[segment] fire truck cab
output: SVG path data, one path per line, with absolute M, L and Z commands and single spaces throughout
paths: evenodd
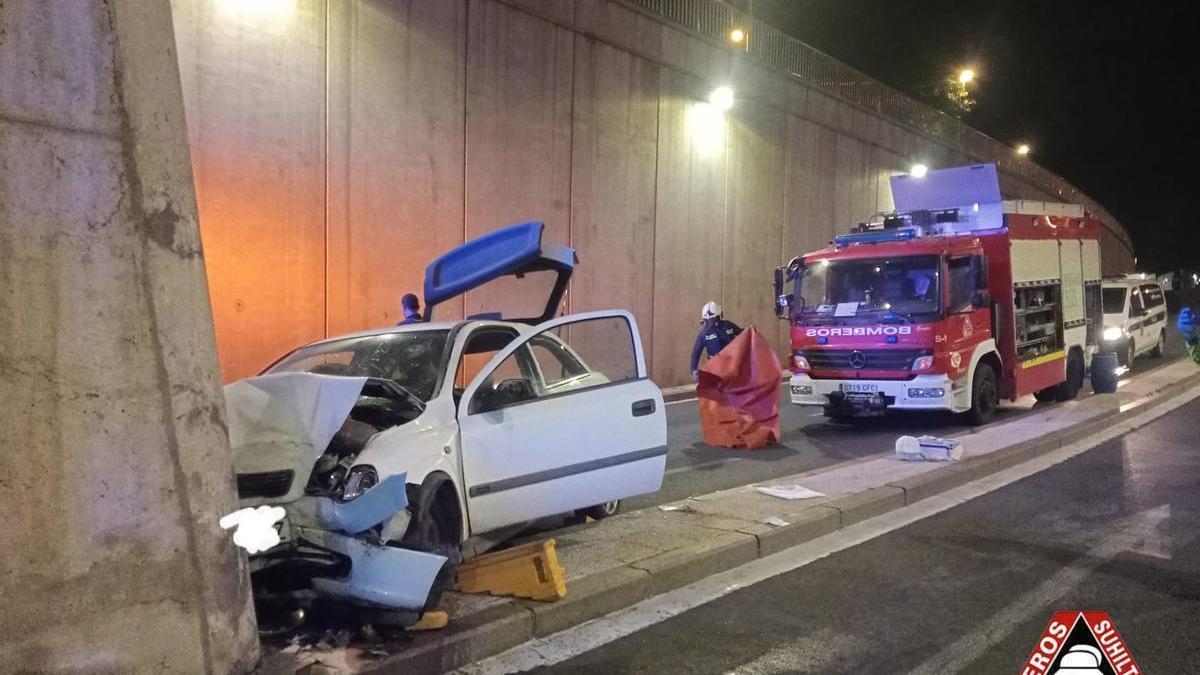
M 889 409 L 946 410 L 965 414 L 973 424 L 986 424 L 1002 399 L 1013 400 L 1032 393 L 1040 400 L 1069 400 L 1077 395 L 1096 346 L 1101 321 L 1099 223 L 1076 205 L 1001 199 L 995 164 L 982 164 L 928 172 L 924 177 L 896 176 L 890 181 L 897 211 L 835 238 L 830 247 L 797 258 L 775 271 L 776 313 L 791 322 L 791 399 L 794 404 L 820 406 L 834 419 L 881 413 Z

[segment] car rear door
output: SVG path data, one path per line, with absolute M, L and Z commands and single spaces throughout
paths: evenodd
M 661 390 L 647 378 L 644 356 L 634 318 L 625 311 L 607 311 L 574 315 L 541 323 L 497 354 L 465 390 L 459 410 L 462 457 L 471 530 L 477 533 L 650 492 L 660 488 L 666 459 L 666 425 Z
M 1141 287 L 1143 301 L 1146 311 L 1143 327 L 1144 345 L 1147 349 L 1152 349 L 1156 345 L 1160 335 L 1165 330 L 1167 315 L 1164 295 L 1158 284 L 1146 284 Z

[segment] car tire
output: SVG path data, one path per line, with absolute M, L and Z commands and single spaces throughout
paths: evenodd
M 972 387 L 971 408 L 964 413 L 969 423 L 973 426 L 981 426 L 987 423 L 993 416 L 999 404 L 999 392 L 996 374 L 992 366 L 987 363 L 978 363 L 972 381 Z
M 1085 368 L 1082 355 L 1079 351 L 1072 350 L 1069 354 L 1066 367 L 1066 381 L 1054 388 L 1056 401 L 1067 401 L 1075 399 L 1082 387 L 1085 375 Z
M 619 514 L 621 507 L 621 500 L 615 500 L 583 509 L 580 509 L 575 512 L 578 519 L 582 521 L 587 518 L 591 518 L 598 521 Z
M 402 547 L 443 556 L 448 559 L 436 577 L 423 611 L 430 611 L 436 608 L 444 592 L 453 588 L 456 581 L 458 567 L 462 560 L 461 544 L 458 534 L 461 523 L 454 521 L 457 517 L 457 507 L 452 490 L 442 488 L 449 480 L 432 477 L 419 489 L 416 500 L 410 500 L 410 507 L 414 507 L 413 521 L 401 542 Z
M 1165 330 L 1160 332 L 1156 344 L 1150 354 L 1153 358 L 1161 358 L 1164 356 L 1166 347 L 1166 335 Z

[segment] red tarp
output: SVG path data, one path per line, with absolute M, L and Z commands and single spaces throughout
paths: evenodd
M 718 356 L 707 361 L 700 370 L 697 388 L 705 443 L 722 447 L 756 449 L 778 442 L 780 436 L 779 417 L 779 392 L 781 365 L 772 347 L 752 325 L 746 329 L 720 352 Z

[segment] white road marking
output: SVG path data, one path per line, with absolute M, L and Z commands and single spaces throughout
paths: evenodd
M 516 672 L 557 664 L 727 595 L 735 591 L 800 568 L 808 564 L 937 514 L 1044 470 L 1136 429 L 1200 396 L 1200 385 L 1103 432 L 1029 461 L 895 511 L 853 525 L 833 533 L 643 601 L 630 607 L 543 638 L 537 639 L 456 671 L 465 675 L 487 675 Z
M 1019 597 L 999 612 L 992 615 L 984 622 L 911 671 L 914 675 L 939 675 L 943 673 L 967 672 L 971 664 L 993 645 L 1002 640 L 1026 620 L 1037 614 L 1048 615 L 1058 600 L 1082 583 L 1091 573 L 1123 552 L 1131 549 L 1149 537 L 1154 538 L 1158 525 L 1169 517 L 1169 507 L 1165 505 L 1134 514 L 1113 524 L 1114 530 L 1083 555 L 1028 592 Z
M 664 404 L 668 406 L 686 402 L 697 401 L 699 397 L 693 397 L 689 398 L 670 401 Z

